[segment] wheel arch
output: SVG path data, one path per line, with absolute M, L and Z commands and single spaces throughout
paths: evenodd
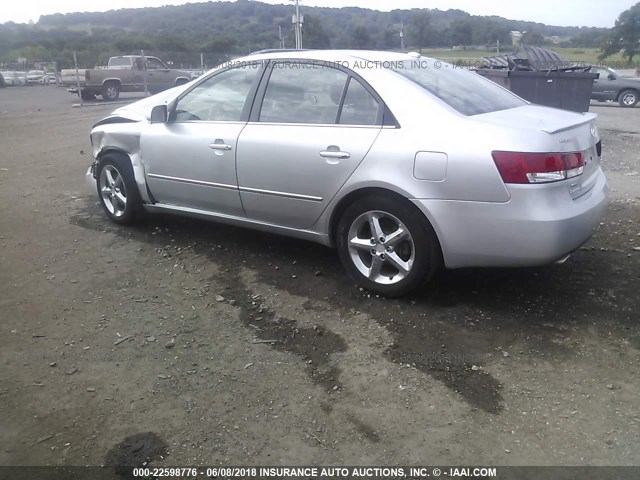
M 420 208 L 406 196 L 398 192 L 391 189 L 378 186 L 360 187 L 348 193 L 338 201 L 331 214 L 328 227 L 328 233 L 330 242 L 332 246 L 336 246 L 336 236 L 338 225 L 343 214 L 350 205 L 361 198 L 369 196 L 384 196 L 394 198 L 405 203 L 410 208 L 414 208 L 424 215 L 426 219 L 434 230 L 441 251 L 443 254 L 439 231 L 437 224 L 429 213 Z
M 114 154 L 126 157 L 128 161 L 132 163 L 130 155 L 123 149 L 113 146 L 109 146 L 99 151 L 96 156 L 98 163 L 102 161 L 104 156 L 108 154 Z
M 174 82 L 175 86 L 179 86 L 187 83 L 191 80 L 186 77 L 177 77 Z
M 635 93 L 638 99 L 639 97 L 640 99 L 640 87 L 639 87 L 633 86 L 635 87 L 626 87 L 622 88 L 617 92 L 616 97 L 616 101 L 619 101 L 621 96 L 624 92 L 631 91 Z
M 101 163 L 106 155 L 113 154 L 126 158 L 132 168 L 134 175 L 134 179 L 143 202 L 144 203 L 154 203 L 150 192 L 147 185 L 143 166 L 135 161 L 131 154 L 125 150 L 115 146 L 109 146 L 100 150 L 95 157 L 97 166 Z
M 111 83 L 117 83 L 121 88 L 122 84 L 122 80 L 116 77 L 111 77 L 113 78 L 107 78 L 103 80 L 102 84 L 103 88 L 106 84 Z

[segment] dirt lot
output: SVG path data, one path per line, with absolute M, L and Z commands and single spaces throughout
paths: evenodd
M 349 282 L 334 251 L 313 244 L 225 226 L 171 217 L 151 217 L 132 229 L 111 224 L 85 186 L 84 174 L 91 161 L 88 133 L 92 123 L 114 109 L 113 105 L 71 108 L 76 99 L 60 88 L 0 88 L 0 465 L 72 465 L 122 463 L 122 459 L 150 459 L 153 465 L 226 464 L 357 464 L 640 465 L 640 325 L 640 110 L 596 105 L 613 199 L 607 216 L 594 238 L 562 265 L 536 269 L 450 271 L 441 275 L 430 289 L 410 299 L 390 300 L 368 295 Z

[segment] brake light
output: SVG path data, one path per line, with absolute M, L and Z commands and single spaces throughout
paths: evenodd
M 577 176 L 583 173 L 585 163 L 583 152 L 563 153 L 534 153 L 493 151 L 492 155 L 498 169 L 505 183 L 527 184 L 534 183 L 545 183 L 558 181 Z

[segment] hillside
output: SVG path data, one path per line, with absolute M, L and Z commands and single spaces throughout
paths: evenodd
M 287 46 L 293 46 L 291 20 L 292 6 L 271 5 L 249 0 L 239 0 L 235 2 L 212 2 L 153 8 L 111 10 L 103 13 L 75 13 L 42 16 L 35 25 L 8 23 L 0 24 L 0 61 L 12 62 L 21 56 L 33 60 L 57 61 L 60 66 L 70 66 L 75 50 L 82 66 L 104 63 L 110 55 L 136 52 L 142 49 L 184 66 L 195 66 L 200 64 L 200 52 L 205 52 L 205 63 L 210 65 L 229 56 L 279 46 L 278 27 L 285 33 Z M 319 8 L 305 7 L 304 46 L 310 48 L 344 48 L 397 49 L 400 45 L 400 26 L 405 25 L 405 47 L 411 49 L 460 45 L 494 45 L 498 39 L 505 46 L 510 45 L 509 30 L 529 31 L 530 43 L 542 43 L 545 37 L 557 36 L 576 47 L 595 47 L 608 29 L 551 26 L 538 23 L 510 20 L 499 17 L 472 16 L 460 10 L 439 10 L 419 9 L 382 12 L 358 8 Z

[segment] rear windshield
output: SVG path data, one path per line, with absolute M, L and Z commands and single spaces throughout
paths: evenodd
M 126 57 L 113 57 L 109 60 L 108 65 L 111 67 L 127 66 L 131 66 L 131 62 L 130 58 Z
M 394 63 L 393 71 L 413 81 L 459 112 L 468 116 L 519 107 L 527 104 L 523 100 L 489 80 L 484 78 L 477 74 L 453 65 L 426 58 L 418 58 Z

